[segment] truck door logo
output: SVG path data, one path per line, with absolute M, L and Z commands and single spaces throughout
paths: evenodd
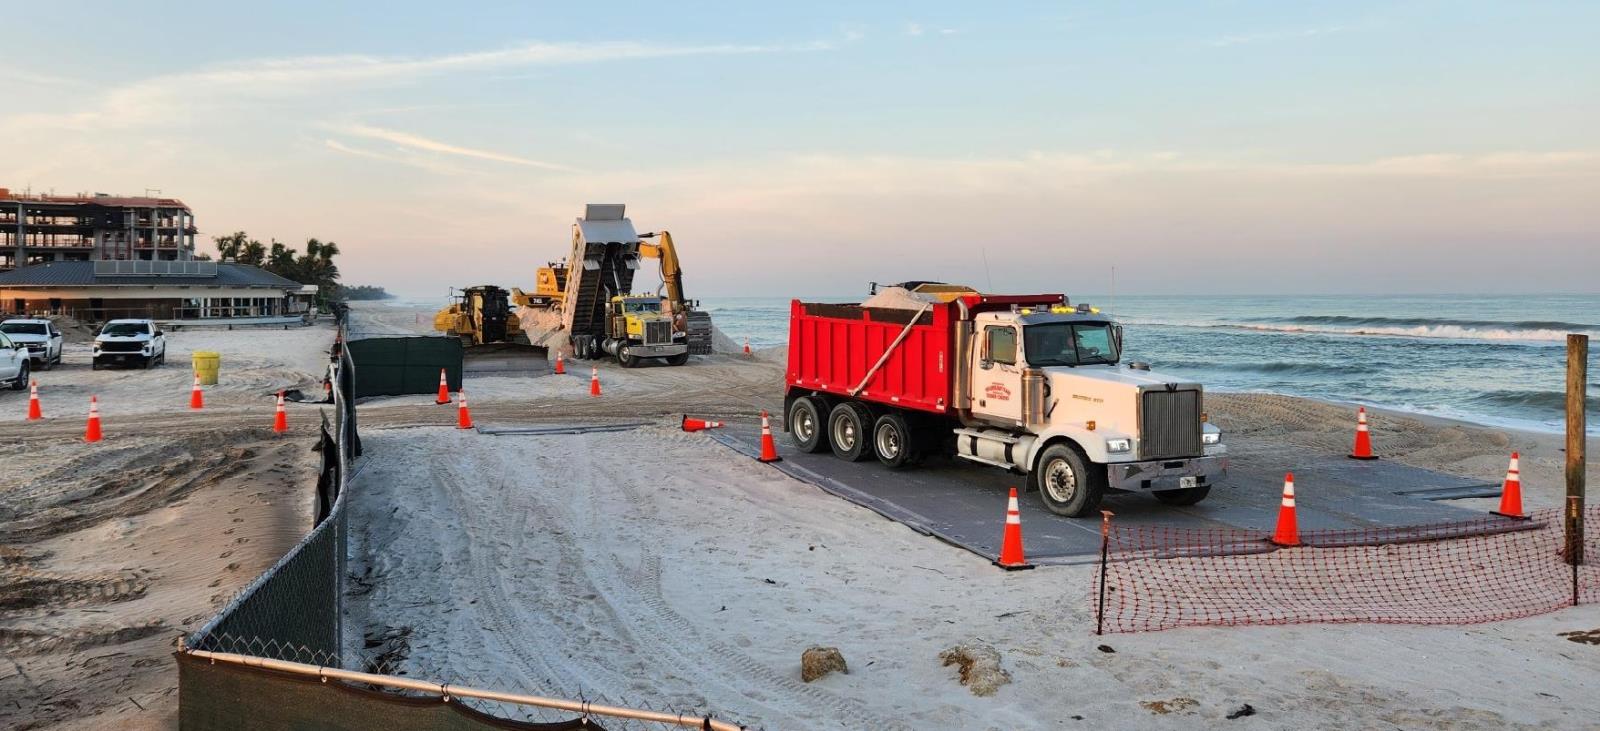
M 996 382 L 990 384 L 985 390 L 985 394 L 986 398 L 1001 401 L 1009 401 L 1012 392 L 1003 384 Z

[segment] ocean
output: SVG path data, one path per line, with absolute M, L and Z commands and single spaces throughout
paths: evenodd
M 1273 393 L 1350 402 L 1507 427 L 1545 431 L 1564 430 L 1565 335 L 1570 332 L 1585 333 L 1600 341 L 1600 295 L 1505 296 L 1432 295 L 1428 296 L 1135 296 L 1072 298 L 1098 306 L 1125 324 L 1125 358 L 1149 362 L 1156 369 L 1199 381 L 1212 390 Z M 785 345 L 790 298 L 703 298 L 702 303 L 720 330 L 739 343 L 747 339 L 757 348 Z M 1600 368 L 1591 368 L 1589 432 L 1600 435 Z M 859 301 L 859 297 L 801 297 L 818 301 Z

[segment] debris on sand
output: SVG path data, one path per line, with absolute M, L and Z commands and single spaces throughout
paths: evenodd
M 1600 629 L 1595 629 L 1586 631 L 1571 631 L 1558 633 L 1558 636 L 1564 637 L 1572 642 L 1583 644 L 1600 645 Z
M 1191 698 L 1183 697 L 1179 697 L 1168 700 L 1143 701 L 1139 704 L 1154 714 L 1163 715 L 1185 711 L 1199 705 L 1197 701 Z
M 1232 720 L 1255 715 L 1256 709 L 1250 704 L 1246 703 L 1236 710 L 1226 715 L 1227 719 Z
M 845 660 L 839 650 L 835 647 L 812 646 L 803 652 L 801 660 L 801 677 L 803 681 L 809 683 L 832 672 L 849 673 Z
M 1011 675 L 1000 666 L 1001 656 L 995 648 L 985 643 L 974 641 L 956 645 L 940 653 L 943 666 L 958 665 L 961 684 L 968 687 L 972 694 L 978 696 L 992 696 L 1001 686 L 1011 682 Z

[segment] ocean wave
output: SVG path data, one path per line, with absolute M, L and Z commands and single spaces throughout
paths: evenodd
M 1485 327 L 1458 325 L 1373 326 L 1351 326 L 1296 324 L 1193 322 L 1178 322 L 1154 320 L 1125 320 L 1124 324 L 1131 325 L 1240 330 L 1258 332 L 1406 338 L 1471 340 L 1511 342 L 1563 342 L 1570 331 L 1600 337 L 1600 327 L 1590 326 L 1568 329 L 1530 329 L 1515 327 Z M 1494 323 L 1498 325 L 1509 325 L 1513 323 Z
M 1161 361 L 1151 364 L 1158 370 L 1205 370 L 1243 372 L 1286 375 L 1320 375 L 1374 373 L 1384 370 L 1374 365 L 1361 363 L 1322 363 L 1298 361 L 1238 362 L 1194 361 Z
M 1561 391 L 1531 390 L 1492 390 L 1479 393 L 1469 399 L 1474 403 L 1485 406 L 1532 410 L 1559 414 L 1564 412 L 1566 401 L 1566 394 Z M 1593 402 L 1595 387 L 1591 386 L 1591 400 L 1588 410 L 1593 413 L 1600 405 Z
M 1432 327 L 1439 326 L 1475 329 L 1532 330 L 1591 330 L 1600 329 L 1600 325 L 1548 320 L 1532 320 L 1512 321 L 1417 317 L 1348 316 L 1338 315 L 1303 315 L 1301 316 L 1261 318 L 1262 322 L 1314 325 L 1334 325 L 1356 327 Z

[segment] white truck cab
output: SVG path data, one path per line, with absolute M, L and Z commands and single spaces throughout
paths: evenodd
M 957 457 L 1028 473 L 1046 505 L 1057 513 L 1077 515 L 1092 509 L 1105 489 L 1149 491 L 1168 504 L 1193 504 L 1207 496 L 1211 482 L 1226 472 L 1226 458 L 1220 430 L 1205 419 L 1202 385 L 1150 371 L 1143 363 L 1120 363 L 1122 328 L 1092 308 L 1082 305 L 979 313 L 972 320 L 969 346 L 956 349 L 967 354 L 964 394 L 969 401 L 955 403 L 969 415 L 957 433 Z
M 14 390 L 21 390 L 27 388 L 30 371 L 30 357 L 26 345 L 12 341 L 4 332 L 0 332 L 0 386 L 6 386 Z
M 21 343 L 26 346 L 28 354 L 36 370 L 46 370 L 61 363 L 64 339 L 62 333 L 51 320 L 17 318 L 0 321 L 0 333 L 4 333 L 14 343 Z
M 106 323 L 96 337 L 93 348 L 93 369 L 97 370 L 108 364 L 138 365 L 146 369 L 164 363 L 166 354 L 166 344 L 163 331 L 150 319 L 116 319 Z

